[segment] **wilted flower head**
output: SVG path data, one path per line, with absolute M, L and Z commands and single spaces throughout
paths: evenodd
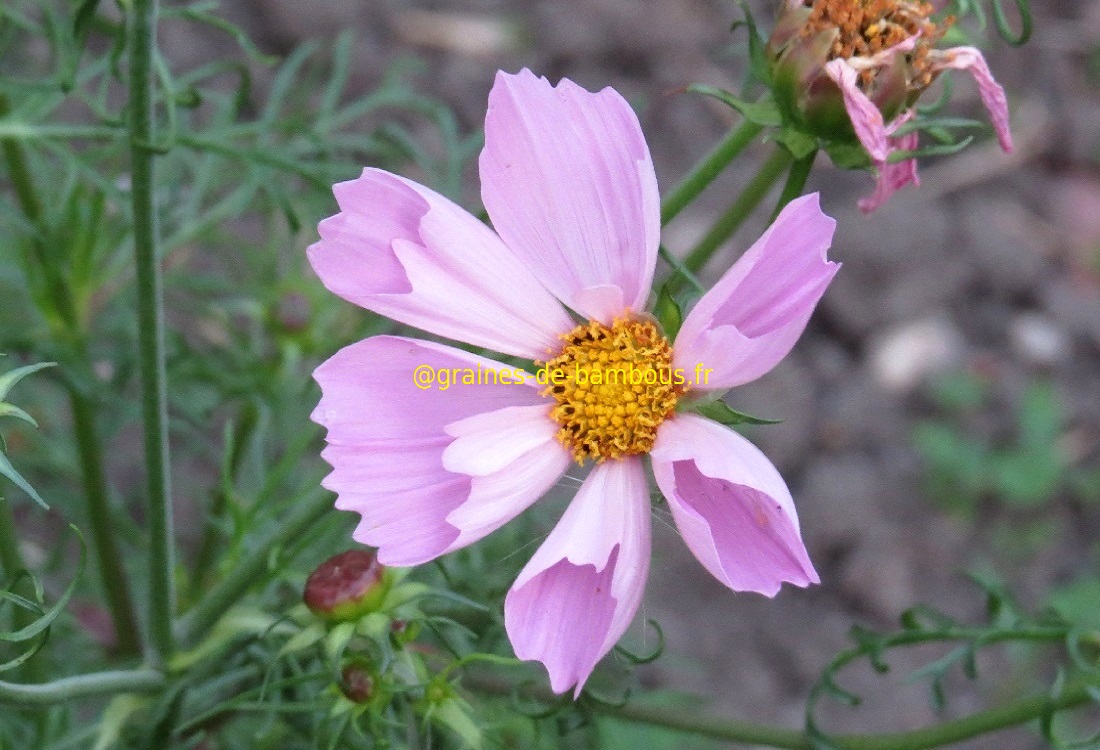
M 917 180 L 915 161 L 888 162 L 892 152 L 917 148 L 916 132 L 896 134 L 912 117 L 917 100 L 943 71 L 956 68 L 972 73 L 1004 151 L 1012 151 L 1007 104 L 1003 88 L 994 80 L 981 53 L 973 47 L 935 48 L 955 20 L 950 16 L 934 21 L 935 6 L 919 0 L 786 0 L 768 43 L 776 101 L 786 120 L 825 141 L 859 141 L 880 174 L 875 194 L 859 204 L 867 212 L 879 207 L 896 189 Z
M 566 79 L 556 86 L 526 70 L 516 75 L 499 74 L 490 95 L 480 167 L 483 200 L 494 229 L 426 187 L 375 168 L 333 188 L 341 211 L 322 222 L 308 258 L 327 288 L 353 302 L 430 333 L 542 364 L 540 376 L 454 347 L 417 338 L 376 336 L 344 348 L 314 373 L 324 394 L 312 417 L 328 429 L 324 458 L 334 467 L 324 484 L 338 493 L 337 507 L 361 514 L 354 538 L 379 549 L 378 559 L 388 565 L 415 566 L 482 539 L 530 506 L 578 463 L 591 468 L 561 520 L 519 575 L 505 601 L 505 626 L 518 657 L 543 661 L 555 691 L 577 690 L 629 626 L 642 599 L 650 558 L 650 492 L 642 459 L 646 454 L 685 543 L 708 570 L 731 589 L 775 595 L 784 581 L 803 586 L 819 581 L 802 541 L 793 501 L 779 473 L 757 448 L 727 427 L 690 411 L 692 405 L 765 374 L 790 351 L 839 266 L 825 259 L 835 223 L 821 212 L 816 195 L 796 199 L 688 315 L 672 338 L 646 312 L 659 244 L 659 198 L 653 164 L 636 116 L 624 99 L 611 88 L 592 94 Z

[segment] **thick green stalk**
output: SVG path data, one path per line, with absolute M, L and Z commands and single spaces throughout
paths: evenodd
M 87 513 L 101 581 L 112 618 L 119 652 L 125 655 L 136 655 L 141 649 L 140 637 L 126 572 L 116 539 L 104 468 L 102 453 L 96 428 L 96 408 L 93 401 L 70 385 L 69 398 L 82 474 Z
M 76 443 L 80 457 L 83 488 L 97 565 L 114 626 L 119 651 L 125 655 L 136 654 L 140 649 L 137 625 L 125 570 L 115 537 L 102 457 L 96 427 L 96 405 L 92 399 L 70 387 L 69 397 Z M 70 340 L 76 358 L 83 366 L 88 363 L 88 355 L 78 314 L 68 285 L 41 235 L 32 242 L 36 260 L 47 279 L 51 302 L 65 329 L 64 335 Z M 42 207 L 21 145 L 17 141 L 4 139 L 2 143 L 5 162 L 21 208 L 29 221 L 42 232 Z M 0 93 L 0 119 L 10 111 L 7 99 Z
M 166 374 L 164 342 L 163 285 L 157 250 L 157 213 L 154 195 L 154 84 L 152 63 L 155 43 L 157 0 L 133 0 L 129 20 L 129 100 L 133 237 L 136 263 L 137 308 L 148 510 L 149 541 L 149 625 L 153 662 L 163 664 L 173 651 L 172 622 L 174 604 L 174 560 L 168 443 Z
M 10 580 L 18 571 L 27 569 L 19 547 L 19 537 L 11 507 L 4 495 L 0 492 L 0 573 L 0 580 Z M 19 676 L 30 681 L 41 680 L 41 660 L 32 658 L 22 665 Z M 34 614 L 20 607 L 16 607 L 13 614 L 14 629 L 18 630 L 31 624 L 34 619 Z M 21 585 L 13 589 L 13 593 L 29 598 L 33 598 L 33 589 L 29 581 L 24 580 Z
M 265 573 L 269 564 L 271 551 L 296 540 L 323 516 L 332 511 L 332 501 L 329 492 L 318 487 L 314 492 L 298 501 L 292 513 L 286 518 L 265 538 L 257 541 L 254 547 L 228 575 L 203 596 L 197 605 L 180 620 L 177 627 L 178 640 L 187 646 L 192 646 L 219 620 L 223 614 L 251 588 L 268 580 Z
M 830 746 L 840 750 L 924 750 L 950 745 L 975 737 L 1027 723 L 1050 713 L 1072 709 L 1092 701 L 1088 691 L 1096 684 L 1077 683 L 1069 686 L 1056 697 L 1033 696 L 933 726 L 910 731 L 875 734 L 842 734 L 829 736 Z M 664 728 L 731 742 L 794 750 L 814 750 L 814 744 L 805 732 L 709 715 L 681 708 L 669 708 L 636 702 L 621 705 L 593 702 L 588 705 L 592 711 L 620 720 Z M 463 684 L 479 692 L 508 697 L 516 694 L 550 703 L 558 701 L 560 697 L 529 685 L 517 687 L 510 682 L 478 673 L 463 678 Z
M 766 160 L 757 173 L 730 207 L 691 251 L 684 260 L 684 265 L 693 272 L 698 272 L 704 267 L 722 243 L 731 237 L 767 194 L 774 184 L 791 163 L 792 157 L 786 150 L 780 147 Z
M 1017 726 L 1037 719 L 1049 712 L 1066 710 L 1082 705 L 1091 700 L 1085 685 L 1079 685 L 1066 690 L 1057 698 L 1034 696 L 930 727 L 905 732 L 830 736 L 830 741 L 837 750 L 925 750 L 949 745 L 985 734 Z M 814 746 L 805 733 L 696 714 L 685 710 L 660 708 L 632 703 L 619 707 L 598 703 L 594 708 L 597 712 L 622 719 L 735 742 L 796 750 L 813 750 Z
M 26 707 L 48 706 L 90 696 L 119 694 L 156 692 L 165 686 L 165 675 L 152 670 L 141 669 L 126 671 L 110 671 L 76 676 L 38 684 L 18 684 L 0 681 L 0 704 L 11 704 Z
M 19 547 L 19 540 L 14 517 L 9 503 L 4 495 L 0 492 L 0 567 L 5 577 L 14 575 L 18 571 L 26 568 Z
M 805 157 L 794 161 L 791 167 L 779 199 L 770 220 L 774 221 L 781 211 L 793 200 L 801 195 L 813 166 L 817 153 L 816 149 Z
M 664 226 L 677 215 L 708 186 L 730 163 L 739 154 L 749 145 L 764 128 L 760 125 L 746 120 L 738 129 L 733 130 L 696 164 L 688 174 L 664 199 L 661 206 L 661 222 Z
M 12 509 L 5 496 L 0 492 L 0 574 L 0 581 L 10 580 L 18 571 L 27 569 L 19 545 L 19 537 Z M 33 658 L 22 665 L 19 676 L 30 681 L 35 681 L 41 678 L 41 661 Z M 12 622 L 16 631 L 34 622 L 34 614 L 16 606 Z M 31 599 L 33 589 L 29 582 L 24 580 L 20 586 L 12 592 Z

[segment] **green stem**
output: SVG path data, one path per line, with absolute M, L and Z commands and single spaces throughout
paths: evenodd
M 0 492 L 0 567 L 3 573 L 3 578 L 10 580 L 18 571 L 28 569 L 20 551 L 18 532 L 13 512 L 5 496 Z M 39 659 L 32 658 L 21 666 L 18 676 L 29 681 L 37 681 L 42 678 L 42 670 L 43 662 Z M 34 615 L 21 607 L 14 607 L 12 628 L 17 631 L 31 624 L 35 620 Z M 33 599 L 33 587 L 29 581 L 23 580 L 20 585 L 12 589 L 12 593 Z
M 249 589 L 268 580 L 267 572 L 272 551 L 299 538 L 322 517 L 332 511 L 331 495 L 325 490 L 318 488 L 310 494 L 298 501 L 294 511 L 285 519 L 265 538 L 257 541 L 254 547 L 229 574 L 211 589 L 194 608 L 183 617 L 177 625 L 178 641 L 188 646 L 194 645 Z
M 28 707 L 48 706 L 90 696 L 126 693 L 141 693 L 156 692 L 165 686 L 164 674 L 151 670 L 141 669 L 125 671 L 109 671 L 76 676 L 38 684 L 18 684 L 0 681 L 0 704 L 13 704 Z
M 137 309 L 148 508 L 149 539 L 149 617 L 150 639 L 155 662 L 162 665 L 173 651 L 172 621 L 174 604 L 174 558 L 168 445 L 166 373 L 164 343 L 163 282 L 157 255 L 157 212 L 155 203 L 153 67 L 157 8 L 157 0 L 133 0 L 129 26 L 129 100 L 132 203 L 137 295 Z
M 933 726 L 910 731 L 875 734 L 845 734 L 828 736 L 830 746 L 840 750 L 925 750 L 957 743 L 974 737 L 1027 723 L 1050 713 L 1071 709 L 1091 701 L 1090 684 L 1078 683 L 1065 688 L 1057 697 L 1033 696 Z M 816 746 L 805 732 L 709 715 L 680 708 L 670 708 L 635 702 L 620 705 L 592 702 L 587 705 L 593 712 L 621 720 L 679 731 L 725 741 L 793 750 L 813 750 Z M 501 696 L 519 695 L 546 703 L 556 703 L 561 697 L 528 685 L 517 688 L 510 682 L 478 673 L 463 677 L 463 685 L 483 693 Z
M 676 216 L 709 185 L 728 166 L 730 162 L 748 146 L 763 129 L 763 126 L 746 120 L 737 129 L 733 130 L 696 164 L 688 174 L 664 199 L 661 206 L 661 220 L 662 226 L 668 223 Z
M 118 649 L 124 655 L 136 654 L 140 649 L 137 624 L 125 571 L 116 541 L 98 436 L 95 429 L 96 409 L 94 401 L 70 387 L 69 392 L 75 439 L 80 457 L 83 488 L 86 502 L 88 519 L 93 531 L 93 542 L 97 565 L 115 630 Z M 65 336 L 71 341 L 77 361 L 85 365 L 89 360 L 78 313 L 69 286 L 44 241 L 43 210 L 21 144 L 5 138 L 2 143 L 4 157 L 21 209 L 39 233 L 32 243 L 36 261 L 46 275 L 52 305 L 65 328 Z M 11 111 L 7 99 L 0 93 L 0 119 Z
M 905 732 L 829 736 L 829 742 L 838 750 L 924 750 L 953 744 L 978 736 L 1033 721 L 1048 713 L 1074 708 L 1091 700 L 1085 685 L 1079 685 L 1066 690 L 1057 698 L 1034 696 L 933 726 Z M 680 710 L 635 704 L 620 707 L 598 704 L 593 707 L 596 712 L 622 719 L 701 735 L 722 740 L 794 750 L 813 750 L 814 744 L 803 732 L 776 728 L 697 714 Z
M 700 271 L 724 242 L 731 237 L 767 194 L 773 185 L 790 164 L 792 156 L 785 149 L 777 148 L 726 212 L 718 220 L 684 260 L 684 265 L 694 272 Z
M 19 547 L 19 540 L 14 517 L 10 505 L 4 495 L 0 492 L 0 565 L 6 577 L 13 575 L 18 571 L 26 568 Z
M 127 576 L 114 531 L 113 514 L 109 499 L 101 449 L 96 428 L 96 408 L 93 401 L 70 385 L 69 397 L 78 452 L 81 465 L 88 521 L 92 531 L 92 540 L 101 581 L 115 630 L 118 650 L 123 655 L 133 655 L 139 653 L 141 646 L 138 627 Z
M 4 159 L 22 211 L 38 233 L 31 244 L 37 261 L 46 279 L 50 298 L 57 313 L 71 336 L 77 327 L 77 314 L 70 290 L 62 272 L 58 267 L 43 240 L 44 228 L 42 224 L 43 210 L 22 146 L 15 140 L 4 138 L 2 144 Z M 5 95 L 0 94 L 0 119 L 10 113 L 10 105 Z
M 701 294 L 705 293 L 706 289 L 696 276 L 684 265 L 682 261 L 669 251 L 668 251 L 663 244 L 659 246 L 659 256 L 668 264 L 675 274 Z
M 7 138 L 0 132 L 4 156 L 17 198 L 24 213 L 32 223 L 37 224 L 41 217 L 42 210 L 26 163 L 26 159 L 22 149 L 17 141 Z M 6 117 L 10 112 L 10 105 L 7 98 L 4 94 L 0 94 L 0 118 Z
M 813 166 L 818 151 L 814 149 L 810 154 L 793 162 L 779 199 L 771 217 L 773 222 L 782 210 L 793 200 L 801 195 Z
M 124 131 L 117 127 L 105 126 L 55 125 L 34 123 L 6 122 L 1 119 L 6 115 L 0 115 L 0 139 L 13 141 L 58 140 L 112 140 L 118 138 Z

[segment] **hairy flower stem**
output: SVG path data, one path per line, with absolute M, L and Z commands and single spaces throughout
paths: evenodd
M 717 221 L 707 233 L 689 253 L 684 260 L 684 265 L 693 272 L 698 272 L 704 267 L 723 242 L 730 238 L 765 197 L 775 183 L 791 163 L 792 158 L 789 152 L 780 147 L 766 160 L 757 173 L 730 207 Z
M 71 385 L 68 389 L 75 439 L 80 459 L 83 488 L 96 561 L 115 632 L 118 651 L 124 655 L 136 654 L 141 649 L 137 623 L 126 574 L 115 536 L 101 450 L 95 426 L 97 408 L 94 400 Z M 89 358 L 86 343 L 72 295 L 62 273 L 42 239 L 42 205 L 20 144 L 13 140 L 2 140 L 4 159 L 22 211 L 27 218 L 40 232 L 32 243 L 36 263 L 40 266 L 47 281 L 51 304 L 60 320 L 77 361 L 86 366 Z M 6 97 L 0 94 L 0 119 L 11 111 Z
M 1088 690 L 1095 690 L 1100 678 L 1091 683 L 1070 683 L 1056 696 L 1041 695 L 1025 698 L 964 717 L 917 730 L 876 734 L 845 734 L 828 736 L 830 746 L 840 750 L 925 750 L 954 744 L 971 738 L 1028 723 L 1048 714 L 1072 709 L 1092 701 Z M 793 750 L 814 750 L 817 746 L 805 732 L 709 715 L 679 708 L 668 708 L 633 701 L 624 705 L 590 702 L 587 707 L 594 712 L 625 721 L 659 727 L 731 742 Z M 561 698 L 528 684 L 518 688 L 509 682 L 476 673 L 463 679 L 463 684 L 478 692 L 508 697 L 521 696 L 555 704 Z
M 662 226 L 669 222 L 676 216 L 710 184 L 756 137 L 763 130 L 763 126 L 746 120 L 741 126 L 733 130 L 699 161 L 677 186 L 672 190 L 662 202 L 661 209 L 661 222 Z
M 173 651 L 172 621 L 174 605 L 174 559 L 167 423 L 167 405 L 162 276 L 157 255 L 157 212 L 154 196 L 154 97 L 153 60 L 156 30 L 157 0 L 133 0 L 129 20 L 129 96 L 132 208 L 136 274 L 140 369 L 143 391 L 142 405 L 147 489 L 149 536 L 149 628 L 153 662 L 163 665 Z
M 141 669 L 126 671 L 109 671 L 75 676 L 39 684 L 17 684 L 0 681 L 0 704 L 11 704 L 26 707 L 50 706 L 89 696 L 155 692 L 165 687 L 165 676 L 157 671 Z
M 253 548 L 228 575 L 204 595 L 195 608 L 186 614 L 177 625 L 178 640 L 186 646 L 193 646 L 217 622 L 234 603 L 252 587 L 265 583 L 270 579 L 267 573 L 273 551 L 298 539 L 323 516 L 331 513 L 332 505 L 331 495 L 318 486 L 312 493 L 297 501 L 293 512 L 281 522 L 266 538 L 257 540 Z

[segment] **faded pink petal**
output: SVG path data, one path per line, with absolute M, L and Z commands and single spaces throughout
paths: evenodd
M 334 467 L 322 484 L 337 493 L 336 508 L 358 512 L 362 518 L 353 536 L 360 542 L 379 548 L 378 560 L 385 565 L 406 566 L 420 564 L 482 537 L 530 505 L 561 476 L 570 458 L 553 438 L 525 453 L 509 455 L 510 462 L 491 473 L 475 476 L 448 470 L 444 463 L 444 452 L 457 439 L 447 431 L 449 426 L 467 424 L 464 420 L 505 410 L 534 433 L 546 421 L 546 403 L 536 384 L 470 385 L 453 384 L 446 390 L 417 388 L 412 373 L 419 365 L 439 369 L 470 368 L 512 373 L 514 368 L 437 343 L 392 336 L 376 336 L 341 349 L 314 372 L 323 395 L 311 418 L 328 429 L 327 446 L 321 455 Z
M 981 52 L 974 47 L 960 46 L 937 53 L 933 59 L 933 70 L 954 69 L 967 71 L 975 78 L 982 101 L 989 113 L 1000 144 L 1003 150 L 1008 153 L 1014 151 L 1010 129 L 1007 98 L 1003 87 L 996 82 Z
M 731 589 L 774 596 L 785 581 L 801 587 L 820 582 L 800 537 L 798 519 L 791 496 L 777 470 L 753 444 L 733 431 L 707 419 L 689 414 L 678 414 L 661 425 L 651 456 L 655 480 L 669 503 L 675 522 L 687 546 L 709 572 Z
M 825 64 L 825 72 L 839 87 L 850 119 L 857 136 L 873 161 L 884 161 L 888 153 L 888 149 L 885 125 L 882 115 L 876 106 L 858 86 L 859 75 L 855 67 L 849 64 L 848 60 L 838 58 Z
M 608 653 L 629 626 L 641 601 L 648 572 L 650 549 L 649 493 L 642 465 L 637 457 L 597 464 L 555 528 L 520 574 L 505 600 L 505 625 L 518 659 L 542 661 L 549 673 L 552 689 L 559 694 L 574 686 L 577 697 L 598 661 Z
M 352 302 L 387 317 L 451 339 L 522 357 L 539 358 L 558 343 L 557 336 L 574 326 L 562 307 L 488 227 L 447 199 L 425 187 L 382 170 L 366 169 L 358 179 L 337 184 L 332 188 L 342 211 L 319 224 L 321 239 L 307 250 L 312 266 L 329 290 Z
M 878 176 L 874 192 L 870 196 L 859 200 L 858 207 L 865 213 L 870 213 L 882 206 L 895 192 L 911 183 L 918 187 L 920 183 L 916 159 L 910 158 L 896 163 L 884 162 L 877 165 Z M 889 140 L 891 152 L 915 150 L 919 144 L 919 133 L 915 131 Z
M 691 381 L 699 364 L 712 370 L 706 381 L 692 385 L 697 390 L 725 390 L 755 379 L 768 371 L 787 355 L 803 331 L 814 308 L 840 266 L 826 259 L 836 222 L 821 211 L 817 193 L 794 199 L 786 206 L 773 223 L 757 241 L 700 300 L 687 316 L 674 343 L 674 366 L 683 369 Z
M 498 234 L 557 297 L 580 314 L 608 325 L 627 308 L 642 310 L 649 294 L 659 241 L 659 196 L 652 162 L 635 113 L 618 93 L 609 88 L 593 94 L 564 78 L 556 87 L 525 69 L 514 76 L 499 72 L 490 95 L 485 127 L 487 142 L 479 160 L 483 200 Z

